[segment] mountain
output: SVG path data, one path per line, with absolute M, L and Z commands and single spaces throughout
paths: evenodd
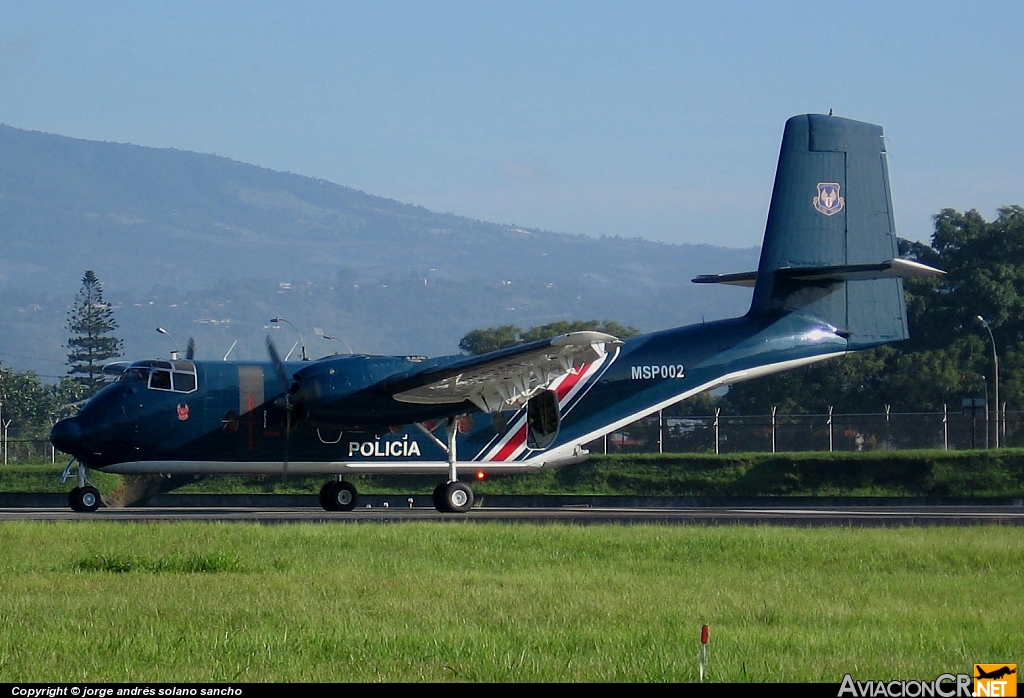
M 268 329 L 270 317 L 285 316 L 303 333 L 311 356 L 348 349 L 315 336 L 316 330 L 340 337 L 360 353 L 457 353 L 459 339 L 470 329 L 509 323 L 527 327 L 560 319 L 610 319 L 647 331 L 745 312 L 749 291 L 693 286 L 688 280 L 699 273 L 746 270 L 756 266 L 758 250 L 658 243 L 635 238 L 596 238 L 515 227 L 434 212 L 314 178 L 278 172 L 212 155 L 75 139 L 0 125 L 0 324 L 0 362 L 54 376 L 65 373 L 66 313 L 86 268 L 95 270 L 115 311 L 128 358 L 167 354 L 171 343 L 153 330 L 165 326 L 181 345 L 194 334 L 203 358 L 219 357 L 238 339 L 232 358 L 263 358 L 263 335 L 273 331 L 280 347 L 298 339 L 292 328 Z

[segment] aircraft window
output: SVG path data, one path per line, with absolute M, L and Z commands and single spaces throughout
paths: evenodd
M 149 388 L 161 390 L 171 390 L 171 375 L 169 371 L 163 370 L 154 370 L 150 377 Z
M 172 374 L 173 380 L 173 390 L 177 392 L 193 392 L 196 388 L 196 377 L 194 373 L 177 372 L 177 371 Z
M 175 361 L 172 368 L 178 371 L 183 371 L 195 374 L 195 367 L 193 363 L 185 361 Z
M 148 369 L 133 366 L 124 371 L 117 379 L 120 382 L 127 382 L 139 380 L 146 381 L 148 378 L 149 373 Z

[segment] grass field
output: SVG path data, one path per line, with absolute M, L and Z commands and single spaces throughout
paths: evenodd
M 697 681 L 698 632 L 702 623 L 711 624 L 710 679 L 717 681 L 839 681 L 847 671 L 857 679 L 932 678 L 943 672 L 967 672 L 973 662 L 1021 662 L 1020 618 L 1024 615 L 1024 537 L 1018 528 L 793 529 L 789 528 L 517 525 L 458 523 L 418 523 L 379 525 L 124 524 L 97 522 L 0 524 L 0 682 L 65 681 Z

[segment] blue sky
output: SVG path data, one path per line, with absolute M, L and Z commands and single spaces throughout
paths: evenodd
M 932 216 L 944 207 L 978 210 L 991 219 L 999 206 L 1024 203 L 1024 48 L 1024 2 L 598 2 L 216 2 L 0 2 L 0 123 L 76 137 L 213 153 L 262 166 L 323 178 L 375 194 L 475 218 L 566 232 L 746 247 L 760 244 L 784 120 L 795 113 L 826 112 L 881 124 L 889 137 L 890 167 L 899 233 L 913 239 L 928 240 Z

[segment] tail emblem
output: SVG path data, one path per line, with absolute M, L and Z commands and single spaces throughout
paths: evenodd
M 827 216 L 831 216 L 836 214 L 843 210 L 845 203 L 844 197 L 839 196 L 840 186 L 838 183 L 817 183 L 818 194 L 813 200 L 813 205 L 816 210 Z

